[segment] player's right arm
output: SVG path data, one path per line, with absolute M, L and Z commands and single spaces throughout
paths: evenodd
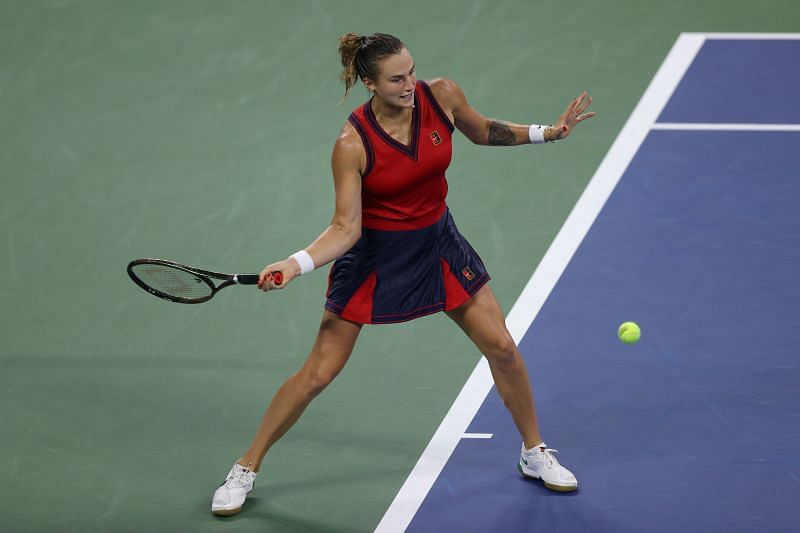
M 361 235 L 361 175 L 366 166 L 366 153 L 359 135 L 353 126 L 347 121 L 334 146 L 332 156 L 332 168 L 335 191 L 335 210 L 331 223 L 305 251 L 310 255 L 317 269 L 341 256 L 357 242 Z M 270 265 L 262 271 L 259 280 L 259 288 L 266 290 L 284 287 L 292 279 L 300 274 L 300 265 L 293 257 Z M 268 274 L 279 270 L 284 276 L 283 284 L 279 287 L 275 286 L 268 278 Z

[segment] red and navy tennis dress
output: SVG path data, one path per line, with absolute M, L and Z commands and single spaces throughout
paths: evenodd
M 366 168 L 362 176 L 362 235 L 358 242 L 334 263 L 330 271 L 326 308 L 346 320 L 357 323 L 380 324 L 402 322 L 440 311 L 453 309 L 463 304 L 490 279 L 481 259 L 457 229 L 445 201 L 448 188 L 445 172 L 451 162 L 453 125 L 435 99 L 427 83 L 421 80 L 416 83 L 410 145 L 405 145 L 395 140 L 382 129 L 370 107 L 370 101 L 353 111 L 348 119 L 361 136 L 367 155 Z

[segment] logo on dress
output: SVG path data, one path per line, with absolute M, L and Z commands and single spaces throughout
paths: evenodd
M 440 136 L 437 131 L 433 131 L 432 133 L 431 131 L 430 138 L 431 138 L 434 145 L 438 145 L 441 144 L 442 140 Z
M 470 281 L 474 279 L 475 278 L 475 274 L 474 273 L 469 267 L 464 267 L 466 268 L 462 269 L 462 274 Z

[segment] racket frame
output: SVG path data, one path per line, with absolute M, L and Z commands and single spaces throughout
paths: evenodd
M 217 292 L 226 287 L 237 284 L 250 285 L 255 285 L 258 281 L 259 274 L 226 274 L 197 268 L 167 260 L 152 258 L 142 258 L 130 262 L 127 267 L 127 272 L 130 278 L 140 287 L 154 296 L 177 303 L 192 304 L 203 303 L 211 299 Z M 158 265 L 165 266 L 186 272 L 196 276 L 209 286 L 211 292 L 208 296 L 200 298 L 187 298 L 168 294 L 151 287 L 143 281 L 134 273 L 133 268 L 141 264 Z M 221 284 L 215 285 L 212 279 L 223 280 Z

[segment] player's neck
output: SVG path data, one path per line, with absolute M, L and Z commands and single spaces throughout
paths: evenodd
M 374 96 L 371 100 L 370 104 L 372 111 L 379 123 L 392 123 L 403 122 L 410 119 L 413 111 L 413 108 L 402 107 L 389 104 L 378 96 Z

